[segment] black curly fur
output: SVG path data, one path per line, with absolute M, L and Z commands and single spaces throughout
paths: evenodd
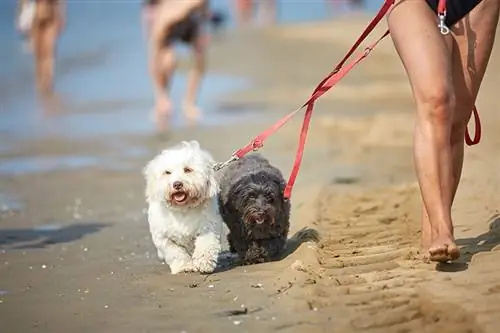
M 237 161 L 228 166 L 223 172 L 220 183 L 221 190 L 218 199 L 220 213 L 230 232 L 228 238 L 231 252 L 238 254 L 244 264 L 255 264 L 278 259 L 283 250 L 286 243 L 289 230 L 290 206 L 289 200 L 284 199 L 283 193 L 286 183 L 280 171 L 269 163 L 267 159 L 258 154 L 252 154 Z

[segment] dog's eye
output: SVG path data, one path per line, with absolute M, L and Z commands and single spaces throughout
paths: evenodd
M 188 167 L 184 167 L 184 173 L 191 173 L 193 170 L 192 169 Z
M 171 173 L 171 171 L 167 170 L 165 171 L 164 172 L 165 175 L 170 175 Z

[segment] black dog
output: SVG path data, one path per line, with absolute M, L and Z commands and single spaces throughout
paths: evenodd
M 286 183 L 280 171 L 269 163 L 267 159 L 258 154 L 253 154 L 232 163 L 225 169 L 220 181 L 219 208 L 222 217 L 229 229 L 228 239 L 231 252 L 237 253 L 244 264 L 255 264 L 278 259 L 286 243 L 289 230 L 290 202 L 284 198 L 283 193 Z

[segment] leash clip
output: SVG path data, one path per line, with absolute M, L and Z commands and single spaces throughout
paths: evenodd
M 220 162 L 215 164 L 213 167 L 214 171 L 219 171 L 226 167 L 231 163 L 239 159 L 238 158 L 236 155 L 232 155 L 231 158 L 224 162 Z
M 445 22 L 446 12 L 438 14 L 439 22 L 438 27 L 442 35 L 446 35 L 450 33 L 450 29 L 446 26 Z

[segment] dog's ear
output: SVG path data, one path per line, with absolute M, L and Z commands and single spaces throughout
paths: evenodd
M 189 140 L 189 145 L 194 149 L 200 149 L 200 145 L 198 141 L 194 140 L 190 141 Z
M 156 173 L 156 166 L 158 158 L 159 157 L 156 157 L 148 163 L 143 169 L 142 172 L 144 177 L 146 181 L 146 187 L 145 191 L 146 201 L 148 202 L 153 198 L 154 194 L 154 185 L 156 181 L 157 176 Z
M 212 197 L 217 195 L 219 191 L 219 182 L 217 181 L 215 171 L 211 170 L 209 173 L 208 178 L 208 184 L 207 189 L 208 193 L 208 197 Z
M 194 140 L 190 140 L 192 141 L 183 141 L 181 142 L 181 146 L 182 146 L 196 150 L 200 149 L 200 145 L 198 141 Z
M 284 180 L 274 179 L 273 180 L 273 181 L 278 187 L 281 193 L 283 193 L 286 187 L 286 182 Z
M 277 184 L 279 189 L 279 193 L 281 200 L 284 200 L 284 193 L 286 188 L 287 182 L 283 180 L 276 180 L 276 184 Z

